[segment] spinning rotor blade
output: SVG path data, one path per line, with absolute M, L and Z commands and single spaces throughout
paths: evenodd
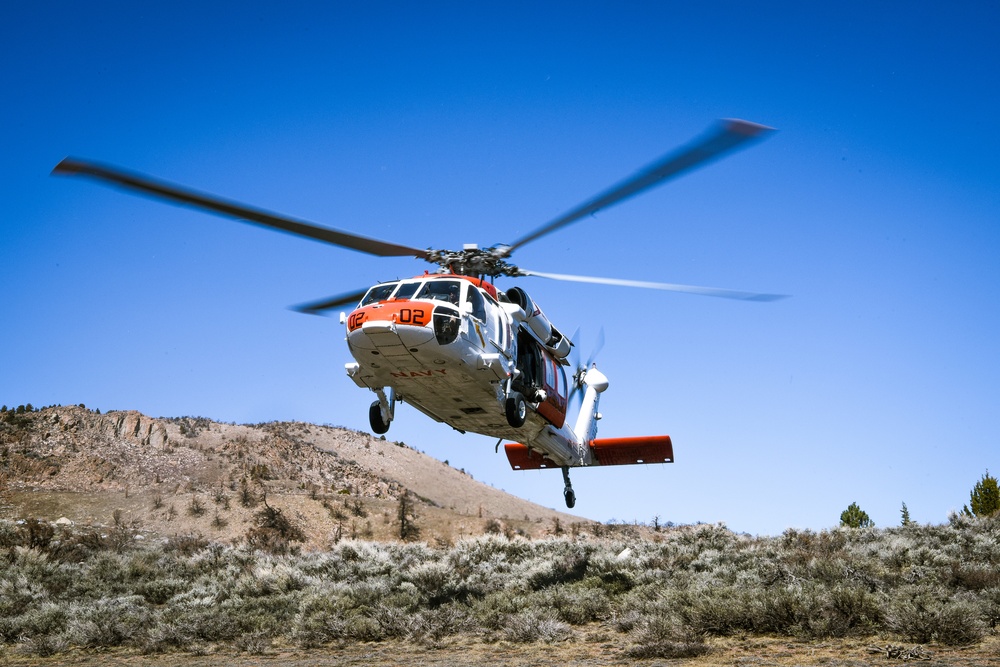
M 506 257 L 519 247 L 605 208 L 631 197 L 668 179 L 720 156 L 749 140 L 764 136 L 775 129 L 743 120 L 729 119 L 723 121 L 711 134 L 655 162 L 629 178 L 508 246 L 500 246 L 501 256 Z
M 368 287 L 359 291 L 340 295 L 319 301 L 311 302 L 290 307 L 294 311 L 307 314 L 323 315 L 325 311 L 349 304 L 356 304 L 367 293 Z
M 66 158 L 53 169 L 52 174 L 87 176 L 150 196 L 169 200 L 175 203 L 205 210 L 243 221 L 257 224 L 377 256 L 411 256 L 424 259 L 428 258 L 427 251 L 381 241 L 333 229 L 322 227 L 279 214 L 254 208 L 205 193 L 199 192 L 106 165 Z
M 547 273 L 519 269 L 519 275 L 539 277 L 556 280 L 652 289 L 750 301 L 759 301 L 764 302 L 780 300 L 788 295 L 766 294 L 707 287 L 618 279 Z
M 597 356 L 603 348 L 605 344 L 605 331 L 603 325 L 599 330 L 597 340 L 586 363 L 586 368 L 590 368 L 594 363 Z

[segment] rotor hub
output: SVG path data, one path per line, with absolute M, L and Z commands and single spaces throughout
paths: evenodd
M 515 277 L 521 275 L 520 268 L 506 261 L 506 246 L 498 246 L 493 248 L 483 249 L 470 245 L 461 250 L 428 250 L 426 256 L 427 260 L 438 265 L 443 269 L 460 275 L 475 276 L 487 275 L 492 277 L 505 276 Z

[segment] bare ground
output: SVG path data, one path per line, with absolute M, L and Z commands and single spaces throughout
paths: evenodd
M 199 534 L 216 541 L 233 542 L 245 537 L 260 503 L 247 508 L 239 503 L 241 484 L 248 484 L 255 498 L 263 497 L 298 522 L 306 534 L 304 549 L 323 550 L 341 538 L 399 539 L 396 517 L 400 494 L 411 494 L 421 540 L 444 544 L 491 530 L 539 537 L 574 523 L 591 524 L 588 520 L 536 505 L 475 480 L 467 474 L 401 443 L 342 428 L 301 423 L 225 424 L 202 418 L 152 418 L 133 411 L 100 414 L 75 406 L 53 407 L 0 420 L 0 509 L 0 518 L 35 517 L 52 521 L 63 517 L 78 525 L 111 526 L 116 509 L 123 520 L 148 534 L 164 536 Z M 194 503 L 202 506 L 204 512 L 191 512 Z
M 630 654 L 626 635 L 608 635 L 597 629 L 577 629 L 572 639 L 552 644 L 483 643 L 473 640 L 451 640 L 434 647 L 427 647 L 409 642 L 386 641 L 307 650 L 277 647 L 268 648 L 261 654 L 236 653 L 226 650 L 215 652 L 209 647 L 203 654 L 181 653 L 157 655 L 141 655 L 120 651 L 98 652 L 71 652 L 52 658 L 26 658 L 14 654 L 0 655 L 0 662 L 11 667 L 39 667 L 49 665 L 78 665 L 82 667 L 208 667 L 214 665 L 239 665 L 243 667 L 316 667 L 323 665 L 382 667 L 401 665 L 420 667 L 488 665 L 495 667 L 525 667 L 568 664 L 595 667 L 618 665 L 681 665 L 694 667 L 785 667 L 812 665 L 828 667 L 847 667 L 902 664 L 909 661 L 921 665 L 982 667 L 1000 665 L 1000 639 L 992 637 L 973 647 L 921 646 L 890 644 L 879 638 L 847 639 L 803 642 L 764 637 L 711 639 L 707 655 L 690 658 L 637 658 Z M 909 658 L 888 658 L 886 648 L 900 648 Z

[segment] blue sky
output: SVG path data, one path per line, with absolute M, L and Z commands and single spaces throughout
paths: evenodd
M 416 247 L 510 242 L 698 135 L 720 117 L 744 118 L 780 129 L 766 141 L 522 248 L 514 259 L 525 268 L 790 294 L 792 299 L 766 304 L 527 279 L 519 282 L 564 332 L 581 328 L 585 354 L 603 326 L 607 342 L 597 361 L 612 383 L 602 402 L 601 435 L 671 434 L 677 463 L 574 471 L 578 514 L 596 519 L 724 522 L 735 530 L 766 534 L 836 525 L 841 511 L 855 501 L 880 525 L 897 525 L 902 501 L 918 522 L 940 522 L 963 504 L 984 470 L 1000 471 L 1000 304 L 1000 165 L 999 103 L 1000 7 L 994 3 L 699 3 L 284 3 L 7 3 L 0 11 L 0 162 L 5 206 L 0 221 L 0 281 L 6 297 L 0 333 L 0 404 L 83 404 L 102 409 L 136 409 L 154 416 L 201 415 L 224 421 L 300 420 L 366 429 L 370 394 L 356 388 L 342 370 L 349 357 L 337 319 L 299 315 L 286 307 L 425 270 L 417 260 L 376 258 L 133 196 L 80 179 L 50 178 L 51 168 L 67 154 L 108 162 L 308 220 Z M 548 506 L 562 507 L 559 472 L 512 472 L 489 438 L 456 433 L 403 406 L 389 435 L 472 473 L 478 479 Z

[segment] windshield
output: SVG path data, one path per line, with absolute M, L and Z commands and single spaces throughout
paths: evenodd
M 451 280 L 431 280 L 426 282 L 416 297 L 419 299 L 428 299 L 448 302 L 453 304 L 458 305 L 461 288 L 459 281 Z
M 395 299 L 408 299 L 412 297 L 421 283 L 419 282 L 405 282 L 401 284 L 399 289 L 394 296 Z
M 362 299 L 360 306 L 370 305 L 369 304 L 387 300 L 398 284 L 394 282 L 382 284 L 372 287 Z

